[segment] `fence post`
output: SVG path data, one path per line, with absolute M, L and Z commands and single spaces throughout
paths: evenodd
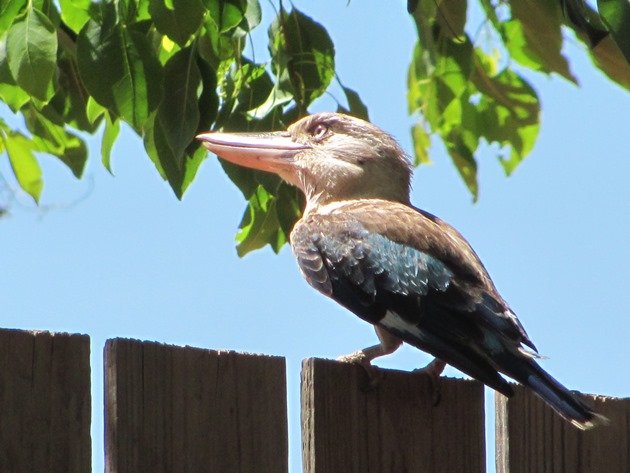
M 361 366 L 320 359 L 308 359 L 302 363 L 302 438 L 304 473 L 445 473 L 462 472 L 481 473 L 485 471 L 484 407 L 483 386 L 479 382 L 440 378 L 437 384 L 440 400 L 436 406 L 436 387 L 427 375 L 389 370 L 378 370 L 380 381 L 370 390 L 367 374 Z
M 285 358 L 171 346 L 155 343 L 121 339 L 107 340 L 105 348 L 105 437 L 106 473 L 161 473 L 196 472 L 286 473 L 288 469 Z
M 91 471 L 91 443 L 90 432 L 91 410 L 90 375 L 90 340 L 86 335 L 1 329 L 0 334 L 0 472 L 16 472 L 87 473 Z
M 630 471 L 630 398 L 624 399 L 584 395 L 585 399 L 593 405 L 596 411 L 608 417 L 610 425 L 597 427 L 588 431 L 581 431 L 563 420 L 535 395 L 522 386 L 514 386 L 515 394 L 509 399 L 499 394 L 496 395 L 496 453 L 497 473 L 519 473 L 542 472 L 565 473 L 626 473 Z

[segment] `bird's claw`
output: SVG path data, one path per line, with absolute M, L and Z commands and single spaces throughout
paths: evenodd
M 367 357 L 363 350 L 359 350 L 352 353 L 338 357 L 336 361 L 347 363 L 365 364 L 364 363 L 370 364 L 370 360 L 367 360 Z
M 382 372 L 375 366 L 371 365 L 371 361 L 364 351 L 360 350 L 349 354 L 341 356 L 337 358 L 337 361 L 347 363 L 355 364 L 361 366 L 364 370 L 368 378 L 368 382 L 363 391 L 370 391 L 376 388 L 384 376 Z
M 433 406 L 437 406 L 441 400 L 440 376 L 447 364 L 443 361 L 436 358 L 423 368 L 418 368 L 413 370 L 414 373 L 418 373 L 426 375 L 429 377 L 429 381 L 431 385 L 432 390 Z

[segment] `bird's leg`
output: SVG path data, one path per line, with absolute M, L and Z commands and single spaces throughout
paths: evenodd
M 399 348 L 403 341 L 391 334 L 376 326 L 375 330 L 380 342 L 379 344 L 365 348 L 343 356 L 338 357 L 337 361 L 352 363 L 357 363 L 365 365 L 370 365 L 372 360 L 379 357 L 391 354 Z
M 436 358 L 424 367 L 413 370 L 414 373 L 419 373 L 423 374 L 428 375 L 430 383 L 432 387 L 433 391 L 433 404 L 434 406 L 438 405 L 441 399 L 441 392 L 439 382 L 439 378 L 445 367 L 447 363 L 437 358 Z
M 413 372 L 418 373 L 423 373 L 428 375 L 434 378 L 438 378 L 441 374 L 445 368 L 446 364 L 447 363 L 437 358 L 435 358 L 428 364 L 422 368 L 418 368 L 413 370 Z
M 402 340 L 377 326 L 375 326 L 375 330 L 380 342 L 380 343 L 337 358 L 338 361 L 349 363 L 355 363 L 360 365 L 364 368 L 370 379 L 369 387 L 374 388 L 380 380 L 380 376 L 377 370 L 371 365 L 371 361 L 378 357 L 388 355 L 397 350 L 402 345 Z

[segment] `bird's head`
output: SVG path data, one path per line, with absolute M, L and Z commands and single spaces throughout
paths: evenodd
M 206 148 L 226 160 L 241 166 L 275 173 L 288 182 L 300 188 L 304 193 L 310 206 L 322 205 L 342 200 L 373 198 L 409 203 L 411 167 L 402 149 L 390 135 L 366 121 L 339 113 L 318 113 L 301 119 L 292 125 L 284 132 L 258 133 L 204 133 L 197 136 Z

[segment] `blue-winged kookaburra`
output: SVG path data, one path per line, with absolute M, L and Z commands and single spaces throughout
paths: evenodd
M 438 218 L 411 205 L 409 198 L 412 169 L 402 149 L 391 136 L 366 121 L 337 113 L 320 113 L 298 120 L 285 132 L 263 133 L 205 133 L 198 136 L 206 148 L 226 160 L 241 166 L 275 173 L 302 191 L 307 199 L 304 213 L 293 229 L 290 240 L 302 274 L 311 286 L 375 326 L 380 343 L 347 356 L 343 360 L 369 364 L 372 359 L 391 353 L 405 342 L 435 356 L 434 369 L 441 371 L 445 362 L 507 396 L 514 392 L 500 372 L 530 388 L 565 419 L 580 428 L 587 429 L 604 419 L 538 365 L 536 349 L 516 316 L 498 292 L 478 256 L 458 231 Z

